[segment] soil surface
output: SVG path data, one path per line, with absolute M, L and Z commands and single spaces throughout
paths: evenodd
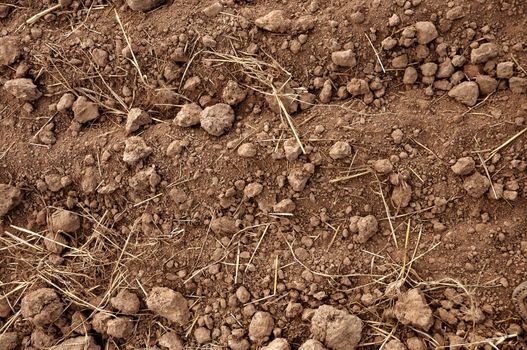
M 202 348 L 287 350 L 420 349 L 525 349 L 526 287 L 515 288 L 527 279 L 527 4 L 520 0 L 350 0 L 281 0 L 124 0 L 5 0 L 0 7 L 0 349 L 189 349 Z

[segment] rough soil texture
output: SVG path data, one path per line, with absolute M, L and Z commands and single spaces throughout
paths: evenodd
M 200 348 L 288 350 L 418 349 L 526 349 L 524 290 L 511 294 L 527 277 L 527 3 L 519 0 L 327 0 L 287 1 L 251 0 L 46 0 L 6 0 L 0 3 L 0 350 L 25 349 L 193 349 Z

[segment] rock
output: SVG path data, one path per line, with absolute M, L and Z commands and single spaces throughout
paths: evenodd
M 394 308 L 394 312 L 397 319 L 404 325 L 410 325 L 426 332 L 430 329 L 434 321 L 431 308 L 427 304 L 423 294 L 419 289 L 412 289 L 399 296 Z
M 215 2 L 210 5 L 206 7 L 202 10 L 202 13 L 206 16 L 211 18 L 217 16 L 223 9 L 223 5 L 219 2 Z
M 287 340 L 283 338 L 275 338 L 274 340 L 270 342 L 267 346 L 262 347 L 261 350 L 290 350 L 290 346 Z
M 194 336 L 196 340 L 197 343 L 201 345 L 209 342 L 212 340 L 210 330 L 205 327 L 197 327 L 194 332 Z
M 161 5 L 166 1 L 164 0 L 126 0 L 127 5 L 133 10 L 136 11 L 141 11 L 146 12 L 152 10 L 157 7 Z
M 175 124 L 181 127 L 189 127 L 200 124 L 201 114 L 203 110 L 198 104 L 194 103 L 186 103 L 177 114 L 174 120 Z
M 133 322 L 130 318 L 126 317 L 117 317 L 108 321 L 107 324 L 106 334 L 113 338 L 122 339 L 128 339 L 133 333 L 134 327 Z
M 463 183 L 463 187 L 466 191 L 469 196 L 476 198 L 482 197 L 485 192 L 490 188 L 491 184 L 488 178 L 482 175 L 478 172 L 477 172 L 465 178 Z
M 8 5 L 6 5 L 2 4 L 1 6 L 0 4 L 0 18 L 3 19 L 8 17 L 10 13 L 11 9 L 12 8 Z
M 482 95 L 488 95 L 494 92 L 498 87 L 498 81 L 492 77 L 488 75 L 477 75 L 475 79 L 479 87 L 479 93 Z
M 232 350 L 249 350 L 250 346 L 249 342 L 247 339 L 243 338 L 239 339 L 232 336 L 228 338 L 228 347 Z
M 18 349 L 18 348 L 20 341 L 16 332 L 5 332 L 7 333 L 0 334 L 0 350 L 14 350 Z
M 0 318 L 7 318 L 11 313 L 11 308 L 7 300 L 7 298 L 2 296 L 0 299 Z
M 225 86 L 223 90 L 222 97 L 223 101 L 227 104 L 234 106 L 244 101 L 247 95 L 247 91 L 243 88 L 235 81 L 229 80 Z
M 253 316 L 249 325 L 249 336 L 252 341 L 260 344 L 264 342 L 268 339 L 272 332 L 274 327 L 274 321 L 270 313 L 261 311 L 257 311 Z
M 383 348 L 385 350 L 407 350 L 406 346 L 398 339 L 392 339 L 388 341 Z
M 437 78 L 440 79 L 450 78 L 455 71 L 455 68 L 450 58 L 448 58 L 440 64 L 436 75 Z
M 140 307 L 140 300 L 136 294 L 123 289 L 114 297 L 110 298 L 110 304 L 116 309 L 120 312 L 126 314 L 138 314 Z
M 354 350 L 360 342 L 363 325 L 361 320 L 357 317 L 343 310 L 336 309 L 335 307 L 327 305 L 321 305 L 315 312 L 311 321 L 311 331 L 313 338 L 325 344 L 326 347 L 333 350 Z
M 237 152 L 239 156 L 246 158 L 250 158 L 254 157 L 257 153 L 257 149 L 255 145 L 252 143 L 242 143 L 238 148 Z
M 53 289 L 45 288 L 40 288 L 25 295 L 22 300 L 20 309 L 22 316 L 38 327 L 43 327 L 53 323 L 63 314 L 64 307 L 57 294 Z
M 357 238 L 357 242 L 361 243 L 365 243 L 373 236 L 378 232 L 378 223 L 376 219 L 373 215 L 367 215 L 369 216 L 362 217 L 358 220 L 357 225 L 358 234 Z
M 420 66 L 420 69 L 424 77 L 431 77 L 435 76 L 436 72 L 437 72 L 438 68 L 437 64 L 432 62 L 428 62 L 430 63 L 426 63 Z
M 357 63 L 356 56 L 353 50 L 349 50 L 339 51 L 333 52 L 331 57 L 334 64 L 338 66 L 351 68 L 356 66 Z
M 496 70 L 496 74 L 497 78 L 502 79 L 508 79 L 512 77 L 514 73 L 514 63 L 510 61 L 506 61 L 508 62 L 501 62 L 497 64 Z
M 335 160 L 342 159 L 350 155 L 352 150 L 352 149 L 348 142 L 342 141 L 338 141 L 330 148 L 329 153 L 330 157 Z
M 299 144 L 295 138 L 292 138 L 285 140 L 283 145 L 285 156 L 287 160 L 292 161 L 296 160 L 301 153 L 302 155 L 302 149 Z
M 222 216 L 224 217 L 219 217 L 212 220 L 210 226 L 212 231 L 217 234 L 225 234 L 230 235 L 234 234 L 239 231 L 238 230 L 235 220 L 233 218 L 226 216 Z
M 214 136 L 220 136 L 230 130 L 233 124 L 235 119 L 235 115 L 234 111 L 230 105 L 220 103 L 206 108 L 201 112 L 200 116 L 200 120 L 201 126 L 205 131 Z
M 125 149 L 123 155 L 123 161 L 129 165 L 133 165 L 143 159 L 150 155 L 153 151 L 152 147 L 147 146 L 143 138 L 139 136 L 133 136 L 128 138 L 125 142 Z
M 435 26 L 432 22 L 426 21 L 417 22 L 414 26 L 416 31 L 417 42 L 420 44 L 425 45 L 436 39 L 438 36 L 438 32 Z
M 181 154 L 185 148 L 189 145 L 189 142 L 185 140 L 173 140 L 169 145 L 166 150 L 166 155 L 169 157 L 174 157 L 177 155 Z
M 391 173 L 393 170 L 393 165 L 389 159 L 378 159 L 380 160 L 376 160 L 373 164 L 373 170 L 379 174 L 384 175 Z
M 254 182 L 252 183 L 250 183 L 245 187 L 244 192 L 244 196 L 247 198 L 253 198 L 259 195 L 263 190 L 263 185 L 259 184 L 261 183 Z
M 87 318 L 82 312 L 78 311 L 77 311 L 73 313 L 71 320 L 71 330 L 79 334 L 83 334 L 84 335 L 88 333 L 92 328 L 91 324 L 87 319 Z
M 408 338 L 406 342 L 409 350 L 426 350 L 427 348 L 425 344 L 420 338 L 416 337 L 410 337 L 412 338 Z
M 55 337 L 51 334 L 46 333 L 44 330 L 36 328 L 31 334 L 31 345 L 36 348 L 41 349 L 49 349 L 56 341 Z
M 464 158 L 459 158 L 455 164 L 451 167 L 451 169 L 456 175 L 465 176 L 471 174 L 475 169 L 475 162 L 473 158 L 471 157 L 462 157 Z
M 59 233 L 51 231 L 46 234 L 44 242 L 44 247 L 45 245 L 46 250 L 54 254 L 60 255 L 66 247 L 65 246 L 67 242 L 65 238 Z
M 401 21 L 398 15 L 394 13 L 389 19 L 388 21 L 388 25 L 389 27 L 393 27 L 398 26 L 401 22 Z
M 126 135 L 129 135 L 135 131 L 139 130 L 140 127 L 150 124 L 152 120 L 148 113 L 138 108 L 132 108 L 127 115 L 127 120 L 125 130 Z
M 6 184 L 0 184 L 0 219 L 3 217 L 11 210 L 21 203 L 22 199 L 22 193 L 20 189 L 14 186 Z
M 50 219 L 51 229 L 55 232 L 59 232 L 74 233 L 81 228 L 81 223 L 80 216 L 70 211 L 60 209 L 53 212 Z
M 490 43 L 485 43 L 476 48 L 471 50 L 471 64 L 480 64 L 485 63 L 491 59 L 497 57 L 498 53 L 498 48 L 496 44 Z
M 71 93 L 66 93 L 61 96 L 61 97 L 57 103 L 57 104 L 56 108 L 58 112 L 64 112 L 72 108 L 73 104 L 75 100 L 75 96 Z
M 99 109 L 97 104 L 88 100 L 86 97 L 80 95 L 74 103 L 72 109 L 74 113 L 74 121 L 82 124 L 96 119 L 99 117 Z
M 477 83 L 472 81 L 470 82 L 463 82 L 453 88 L 448 92 L 448 96 L 452 97 L 459 102 L 471 107 L 477 103 L 477 99 L 479 95 L 479 87 Z
M 509 79 L 509 86 L 512 92 L 518 94 L 525 94 L 527 91 L 527 78 L 513 77 Z
M 284 199 L 273 206 L 273 211 L 276 213 L 291 213 L 296 209 L 296 205 L 295 204 L 291 199 L 287 198 L 288 199 Z
M 308 163 L 300 167 L 295 168 L 291 170 L 288 176 L 288 181 L 290 185 L 294 191 L 298 192 L 302 191 L 305 187 L 308 181 L 314 173 L 315 169 L 315 165 Z
M 390 36 L 388 37 L 387 37 L 381 42 L 381 46 L 383 49 L 384 50 L 388 51 L 392 49 L 397 45 L 398 41 L 394 38 Z
M 403 78 L 403 83 L 407 85 L 411 85 L 415 83 L 416 82 L 418 77 L 418 73 L 416 69 L 413 67 L 407 67 L 405 70 Z
M 4 84 L 4 89 L 10 94 L 22 101 L 26 101 L 28 102 L 36 100 L 42 96 L 42 93 L 38 89 L 31 79 L 25 78 L 19 78 L 15 79 L 9 80 Z
M 49 350 L 101 350 L 100 346 L 96 345 L 95 339 L 91 336 L 79 336 L 77 337 L 68 339 L 53 347 Z
M 283 33 L 287 32 L 291 29 L 292 25 L 291 20 L 287 18 L 284 11 L 280 10 L 273 10 L 264 16 L 260 17 L 255 20 L 256 27 L 272 32 L 277 33 Z
M 391 62 L 392 67 L 396 69 L 404 69 L 407 67 L 408 63 L 408 55 L 406 54 L 402 54 L 393 58 Z
M 184 344 L 183 342 L 177 333 L 173 332 L 169 332 L 167 333 L 166 333 L 158 339 L 158 344 L 161 346 L 168 348 L 168 350 L 183 350 L 184 348 Z
M 354 78 L 350 80 L 346 86 L 347 90 L 353 97 L 360 96 L 364 95 L 370 92 L 368 83 L 363 79 L 360 79 Z
M 299 97 L 297 93 L 291 88 L 286 84 L 279 82 L 275 82 L 276 95 L 274 94 L 270 94 L 265 96 L 266 101 L 270 109 L 277 114 L 281 114 L 282 112 L 278 99 L 280 100 L 287 113 L 291 114 L 295 113 L 298 109 L 299 103 L 298 101 Z
M 243 304 L 248 303 L 250 300 L 251 296 L 249 292 L 245 286 L 240 286 L 236 291 L 235 296 L 236 294 L 237 299 Z
M 162 287 L 154 287 L 147 298 L 146 303 L 148 308 L 155 313 L 169 320 L 182 326 L 188 322 L 190 315 L 187 302 L 183 295 L 168 288 Z
M 17 60 L 20 55 L 21 51 L 16 39 L 11 36 L 0 37 L 0 66 L 7 66 L 13 64 Z
M 322 343 L 317 340 L 312 339 L 308 339 L 297 349 L 300 350 L 326 350 Z
M 465 15 L 465 8 L 464 10 L 463 6 L 455 6 L 446 12 L 446 18 L 449 20 L 456 20 L 464 17 Z
M 404 181 L 401 181 L 399 185 L 395 186 L 392 192 L 391 199 L 396 208 L 404 208 L 408 206 L 411 200 L 412 194 L 412 187 Z
M 308 31 L 314 28 L 316 20 L 315 16 L 309 15 L 304 15 L 302 16 L 301 16 L 293 22 L 293 30 L 299 33 L 303 33 Z

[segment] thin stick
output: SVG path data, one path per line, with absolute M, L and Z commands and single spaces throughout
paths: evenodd
M 389 223 L 392 235 L 392 237 L 394 241 L 395 247 L 398 248 L 398 244 L 396 236 L 394 226 L 393 228 L 392 217 L 389 208 L 384 196 L 380 180 L 378 179 L 377 175 L 375 175 L 377 179 L 379 186 L 380 195 L 382 199 L 383 203 Z
M 490 155 L 485 161 L 487 161 L 491 159 L 496 153 L 508 145 L 512 142 L 517 138 L 523 134 L 527 131 L 527 127 L 525 128 L 510 138 L 505 142 L 492 151 Z
M 136 207 L 146 203 L 150 201 L 163 195 L 163 193 L 160 193 L 154 196 L 144 200 L 140 202 L 135 204 L 134 207 Z
M 345 181 L 359 177 L 371 173 L 371 170 L 367 169 L 369 170 L 352 175 L 336 178 L 329 181 L 329 183 L 335 183 Z
M 236 260 L 235 271 L 235 276 L 234 283 L 237 284 L 238 280 L 238 275 L 240 259 L 240 247 L 238 243 L 237 252 Z
M 383 71 L 383 73 L 386 73 L 385 67 L 384 66 L 377 51 L 374 46 L 371 40 L 367 34 L 368 33 L 364 33 L 375 54 L 376 57 Z
M 251 256 L 248 262 L 244 271 L 244 273 L 247 272 L 248 269 L 251 264 L 254 257 L 260 245 L 263 240 L 270 225 L 269 223 L 265 228 L 258 242 L 256 247 Z
M 277 255 L 275 258 L 275 262 L 274 266 L 275 268 L 274 277 L 273 294 L 274 295 L 276 295 L 277 287 L 278 274 L 278 270 L 279 260 Z
M 36 14 L 30 18 L 26 21 L 26 24 L 31 25 L 33 24 L 48 14 L 62 7 L 61 4 L 57 4 L 41 12 Z
M 116 9 L 114 9 L 115 15 L 124 37 L 133 59 L 132 64 L 134 65 L 138 72 L 140 76 L 140 78 L 143 83 L 143 84 L 147 85 L 145 78 L 143 75 L 132 48 L 131 43 L 125 31 L 124 27 L 122 23 L 119 15 Z

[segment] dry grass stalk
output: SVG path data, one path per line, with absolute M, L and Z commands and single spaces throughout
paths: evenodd
M 131 54 L 132 58 L 131 63 L 132 61 L 132 63 L 136 69 L 140 77 L 141 81 L 144 85 L 148 85 L 146 81 L 146 79 L 142 72 L 135 55 L 131 45 L 131 42 L 125 30 L 119 15 L 116 9 L 114 9 L 116 19 L 119 25 Z
M 38 13 L 26 20 L 26 24 L 31 25 L 35 23 L 48 14 L 62 7 L 61 4 L 56 4 Z
M 386 73 L 386 71 L 381 59 L 378 52 L 372 42 L 370 38 L 366 32 L 365 35 L 369 43 L 372 48 L 377 59 L 382 69 L 383 73 Z

